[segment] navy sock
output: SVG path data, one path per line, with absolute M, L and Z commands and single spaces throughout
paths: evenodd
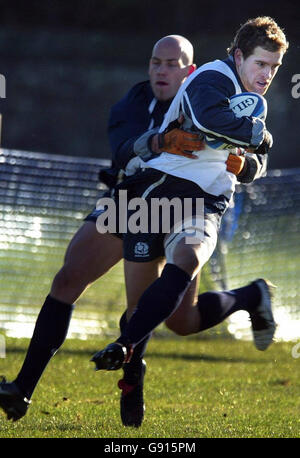
M 55 354 L 66 338 L 72 313 L 74 306 L 69 304 L 64 303 L 48 295 L 44 303 L 38 316 L 32 338 L 22 367 L 15 381 L 17 385 L 26 397 L 30 399 L 35 388 L 43 372 L 51 358 Z
M 180 303 L 191 281 L 191 277 L 185 271 L 173 264 L 166 264 L 160 277 L 148 287 L 141 297 L 136 309 L 118 340 L 126 344 L 128 343 L 136 345 L 143 339 L 151 334 L 152 331 L 170 315 L 173 313 Z
M 152 335 L 148 335 L 137 344 L 134 349 L 129 363 L 125 364 L 123 368 L 124 374 L 124 379 L 126 383 L 131 384 L 136 384 L 140 378 L 142 373 L 142 360 L 146 350 L 147 344 L 151 336 Z M 120 320 L 120 326 L 121 334 L 127 325 L 127 322 L 126 311 L 125 311 L 122 316 Z
M 257 305 L 260 298 L 260 292 L 258 287 L 253 283 L 244 287 L 228 291 L 218 292 L 207 292 L 198 296 L 198 301 L 197 305 L 201 318 L 201 323 L 199 332 L 212 327 L 220 323 L 233 313 L 240 310 L 244 310 L 250 313 Z

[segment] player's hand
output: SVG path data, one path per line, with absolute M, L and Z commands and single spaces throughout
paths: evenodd
M 269 151 L 273 145 L 273 138 L 270 132 L 266 130 L 265 130 L 263 142 L 255 149 L 256 148 L 251 147 L 247 149 L 247 152 L 251 152 L 251 153 L 264 155 L 269 153 Z
M 242 172 L 245 166 L 246 160 L 244 156 L 238 155 L 237 155 L 230 153 L 227 159 L 226 164 L 226 169 L 227 171 L 232 173 L 237 176 Z
M 273 138 L 270 132 L 266 130 L 265 132 L 263 141 L 259 147 L 255 150 L 255 154 L 268 154 L 273 144 Z
M 154 145 L 156 141 L 158 146 L 152 146 L 152 148 L 158 150 L 158 152 L 167 152 L 173 154 L 183 156 L 192 159 L 196 159 L 199 157 L 192 152 L 197 151 L 203 150 L 205 146 L 204 142 L 200 139 L 198 134 L 192 133 L 178 128 L 174 128 L 168 132 L 159 134 L 153 139 Z

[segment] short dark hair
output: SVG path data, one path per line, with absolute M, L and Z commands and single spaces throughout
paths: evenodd
M 267 16 L 263 16 L 248 20 L 239 28 L 230 47 L 227 49 L 228 55 L 233 55 L 237 48 L 241 49 L 244 58 L 249 57 L 257 46 L 259 46 L 268 51 L 273 52 L 283 51 L 285 53 L 289 45 L 284 32 L 273 19 Z

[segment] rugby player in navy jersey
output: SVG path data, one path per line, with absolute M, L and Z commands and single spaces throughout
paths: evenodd
M 143 171 L 132 181 L 122 183 L 121 187 L 130 192 L 133 185 L 135 195 L 144 197 L 149 204 L 152 198 L 183 199 L 189 197 L 204 199 L 204 238 L 195 238 L 194 243 L 185 243 L 193 226 L 183 227 L 182 231 L 169 234 L 134 234 L 128 233 L 124 235 L 124 257 L 127 263 L 143 264 L 148 260 L 137 256 L 133 249 L 137 241 L 147 244 L 151 260 L 165 254 L 166 262 L 160 277 L 145 290 L 135 308 L 129 311 L 130 320 L 124 324 L 119 339 L 94 355 L 95 369 L 116 370 L 129 364 L 136 347 L 149 336 L 156 327 L 166 319 L 172 327 L 172 320 L 178 313 L 181 300 L 192 280 L 211 256 L 216 245 L 220 221 L 233 195 L 237 180 L 248 182 L 262 175 L 266 167 L 266 157 L 272 144 L 272 135 L 268 132 L 264 120 L 250 116 L 237 118 L 229 106 L 230 98 L 237 94 L 250 91 L 262 95 L 266 93 L 281 64 L 288 45 L 285 34 L 271 17 L 259 17 L 249 20 L 240 27 L 229 50 L 229 57 L 223 61 L 218 60 L 202 66 L 192 74 L 180 88 L 171 105 L 160 129 L 161 134 L 183 111 L 184 117 L 183 127 L 219 141 L 234 148 L 241 147 L 250 152 L 249 156 L 237 157 L 228 148 L 213 149 L 208 146 L 195 154 L 197 159 L 192 160 L 157 150 L 159 154 L 155 157 L 146 158 L 143 162 Z M 266 350 L 272 341 L 276 327 L 271 309 L 271 285 L 263 279 L 258 279 L 246 286 L 231 291 L 209 292 L 199 295 L 197 305 L 189 310 L 190 321 L 184 324 L 186 334 L 197 332 L 215 325 L 237 310 L 246 310 L 250 316 L 255 345 L 260 350 Z M 159 138 L 149 136 L 147 132 L 140 141 L 140 150 L 143 158 L 150 143 L 152 154 L 159 145 Z M 238 164 L 239 174 L 228 172 L 228 163 Z

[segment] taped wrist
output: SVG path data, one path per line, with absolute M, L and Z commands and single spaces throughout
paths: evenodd
M 254 179 L 258 169 L 258 165 L 256 160 L 254 158 L 247 156 L 245 156 L 245 163 L 243 168 L 239 175 L 237 175 L 237 178 L 239 182 L 244 183 L 251 183 Z
M 135 142 L 133 146 L 134 153 L 140 157 L 145 161 L 147 161 L 151 159 L 157 153 L 154 153 L 151 149 L 151 141 L 153 136 L 157 134 L 159 127 L 157 127 L 146 132 L 139 137 Z

